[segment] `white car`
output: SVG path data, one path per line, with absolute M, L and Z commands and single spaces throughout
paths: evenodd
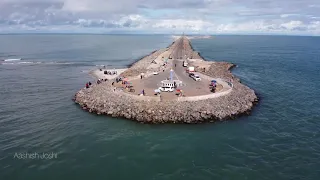
M 159 90 L 165 92 L 173 92 L 174 90 L 174 88 L 172 87 L 159 87 Z
M 200 76 L 195 74 L 190 77 L 192 78 L 196 81 L 201 81 L 201 78 L 199 77 Z
M 153 75 L 158 75 L 160 73 L 158 72 L 153 72 Z

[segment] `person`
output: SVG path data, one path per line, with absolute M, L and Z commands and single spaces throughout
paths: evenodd
M 145 96 L 145 92 L 143 88 L 142 92 L 143 96 Z
M 177 85 L 175 81 L 174 82 L 174 87 L 177 88 Z
M 114 84 L 114 82 L 112 82 L 112 87 Z
M 140 75 L 140 76 L 142 80 L 142 75 Z
M 176 68 L 176 63 L 175 66 Z
M 91 84 L 93 83 L 89 82 L 89 86 L 93 85 Z
M 86 84 L 86 88 L 89 88 L 89 84 L 87 82 Z
M 216 87 L 214 85 L 211 90 L 211 92 L 213 92 L 214 93 L 216 89 Z

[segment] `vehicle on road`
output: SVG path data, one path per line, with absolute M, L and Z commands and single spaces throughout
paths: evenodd
M 159 88 L 160 91 L 169 92 L 173 92 L 175 88 L 176 84 L 175 81 L 169 80 L 164 80 L 160 82 L 162 83 L 161 84 Z
M 163 92 L 173 92 L 174 91 L 174 87 L 159 87 L 159 90 Z
M 186 71 L 187 73 L 191 73 L 195 72 L 195 68 L 191 66 L 189 67 L 188 67 Z
M 187 67 L 188 66 L 188 62 L 187 61 L 183 61 L 183 67 Z
M 192 73 L 190 73 L 189 76 L 196 81 L 201 81 L 201 77 L 200 79 L 199 75 Z
M 189 77 L 191 77 L 191 79 L 194 75 L 194 73 L 189 73 Z
M 153 75 L 158 75 L 160 73 L 158 72 L 153 72 Z

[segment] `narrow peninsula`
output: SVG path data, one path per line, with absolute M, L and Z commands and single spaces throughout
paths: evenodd
M 212 122 L 233 119 L 240 115 L 249 114 L 258 99 L 254 91 L 248 87 L 240 83 L 239 79 L 233 75 L 229 70 L 236 65 L 226 62 L 206 61 L 201 57 L 199 53 L 193 50 L 189 37 L 183 36 L 174 41 L 169 47 L 155 51 L 135 63 L 127 69 L 116 70 L 98 69 L 91 73 L 101 80 L 95 83 L 82 89 L 75 94 L 74 101 L 82 107 L 83 109 L 93 113 L 115 117 L 121 117 L 137 121 L 143 123 L 193 123 Z

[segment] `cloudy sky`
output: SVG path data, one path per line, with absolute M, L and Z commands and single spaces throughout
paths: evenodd
M 70 32 L 93 33 L 123 32 L 142 33 L 180 33 L 219 34 L 277 34 L 320 35 L 320 0 L 0 0 L 0 33 L 17 32 Z

